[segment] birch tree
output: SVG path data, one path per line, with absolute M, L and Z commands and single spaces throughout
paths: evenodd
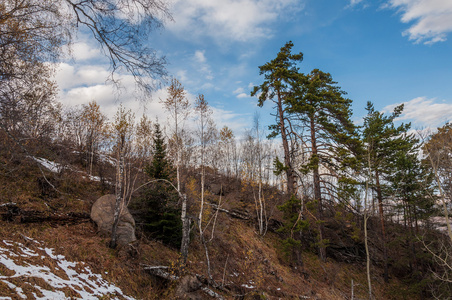
M 131 111 L 126 109 L 121 105 L 120 105 L 114 118 L 112 132 L 114 144 L 114 150 L 116 154 L 116 172 L 115 191 L 116 199 L 114 213 L 114 219 L 111 236 L 110 247 L 115 248 L 117 244 L 117 235 L 116 233 L 118 224 L 122 211 L 128 204 L 129 199 L 128 196 L 132 192 L 130 178 L 131 180 L 130 172 L 126 172 L 126 156 L 130 150 L 133 133 L 134 123 L 134 115 Z
M 433 134 L 423 147 L 426 157 L 432 168 L 434 173 L 436 183 L 436 187 L 440 197 L 440 201 L 445 219 L 446 219 L 447 231 L 449 237 L 452 243 L 452 227 L 449 212 L 449 207 L 451 202 L 452 196 L 452 124 L 448 123 L 439 128 L 437 133 Z
M 201 199 L 199 215 L 199 231 L 201 235 L 203 232 L 202 225 L 202 221 L 204 206 L 205 179 L 205 173 L 206 153 L 207 147 L 209 142 L 212 129 L 213 120 L 211 118 L 212 111 L 204 97 L 201 93 L 197 98 L 195 104 L 195 108 L 198 127 L 198 134 L 200 150 L 200 157 L 201 179 Z
M 211 118 L 212 111 L 204 97 L 201 93 L 197 98 L 195 104 L 195 108 L 198 127 L 198 133 L 200 148 L 200 153 L 201 183 L 201 193 L 200 206 L 198 218 L 198 225 L 201 241 L 205 249 L 206 258 L 207 264 L 207 269 L 209 278 L 212 279 L 210 268 L 210 261 L 206 242 L 204 237 L 203 222 L 204 203 L 205 183 L 205 169 L 206 151 L 213 125 L 213 121 Z
M 256 142 L 256 153 L 257 173 L 258 193 L 257 200 L 255 196 L 255 200 L 256 212 L 258 221 L 259 235 L 264 236 L 267 231 L 267 223 L 268 223 L 266 207 L 266 203 L 263 191 L 263 177 L 264 155 L 265 157 L 264 148 L 262 142 L 262 130 L 260 125 L 259 116 L 257 113 L 254 118 L 254 126 L 253 131 L 255 132 Z
M 147 116 L 143 114 L 141 118 L 136 127 L 135 150 L 136 154 L 140 160 L 145 160 L 151 157 L 152 151 L 153 132 L 152 127 L 153 123 L 149 120 Z
M 432 289 L 436 299 L 448 298 L 452 291 L 452 223 L 450 215 L 450 210 L 452 195 L 452 124 L 447 123 L 441 127 L 425 141 L 423 148 L 426 163 L 431 167 L 434 177 L 436 193 L 445 220 L 447 231 L 447 236 L 442 239 L 438 239 L 434 245 L 423 242 L 425 249 L 433 256 L 433 261 L 437 264 L 438 268 L 432 271 L 433 276 L 437 281 Z
M 82 113 L 81 117 L 83 122 L 85 135 L 85 144 L 88 164 L 89 168 L 89 174 L 92 175 L 93 173 L 93 165 L 102 140 L 106 135 L 107 128 L 106 127 L 107 119 L 106 115 L 101 112 L 100 107 L 95 101 L 91 101 L 88 105 L 82 105 Z
M 233 158 L 236 146 L 235 141 L 234 134 L 231 129 L 225 126 L 219 131 L 219 144 L 222 155 L 222 164 L 221 164 L 224 168 L 224 172 L 227 176 L 231 176 L 233 168 L 234 160 Z
M 181 154 L 183 145 L 182 140 L 180 134 L 180 126 L 183 126 L 183 122 L 186 120 L 189 115 L 190 111 L 190 105 L 186 96 L 186 92 L 181 84 L 177 79 L 173 78 L 171 81 L 171 85 L 167 88 L 168 96 L 165 100 L 161 100 L 166 110 L 170 113 L 174 126 L 174 130 L 172 136 L 174 136 L 175 141 L 176 163 L 176 172 L 177 188 L 180 192 L 180 176 Z

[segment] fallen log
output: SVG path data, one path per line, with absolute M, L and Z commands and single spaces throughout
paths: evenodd
M 170 268 L 166 266 L 152 266 L 141 264 L 142 268 L 147 272 L 152 275 L 166 280 L 173 281 L 178 281 L 181 279 L 178 275 L 174 275 L 169 272 Z M 224 297 L 211 289 L 205 286 L 200 286 L 202 287 L 198 288 L 208 295 L 214 298 L 219 299 L 224 299 Z M 197 275 L 195 275 L 198 279 L 201 285 L 205 285 L 207 281 L 200 279 L 202 280 L 199 279 L 204 277 L 203 276 Z
M 216 210 L 220 210 L 218 211 L 223 212 L 228 214 L 232 217 L 244 220 L 249 220 L 251 217 L 247 212 L 238 210 L 236 209 L 228 210 L 221 208 L 219 208 L 217 204 L 211 203 L 206 203 L 211 206 Z
M 10 222 L 21 223 L 40 223 L 47 222 L 56 225 L 69 225 L 82 223 L 90 220 L 90 215 L 87 213 L 80 213 L 74 212 L 64 213 L 60 213 L 48 211 L 30 210 L 23 210 L 15 203 L 11 203 L 0 204 L 0 215 L 2 220 Z
M 174 281 L 179 280 L 179 276 L 173 275 L 171 274 L 167 271 L 165 270 L 169 270 L 169 267 L 165 266 L 154 266 L 142 265 L 144 270 L 153 275 L 167 280 Z

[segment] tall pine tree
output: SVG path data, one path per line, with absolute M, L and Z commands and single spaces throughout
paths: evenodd
M 384 278 L 387 283 L 389 279 L 388 268 L 387 239 L 384 211 L 384 203 L 387 198 L 393 194 L 389 186 L 388 176 L 396 172 L 396 162 L 399 156 L 411 150 L 412 146 L 412 137 L 408 136 L 407 132 L 410 128 L 410 124 L 402 124 L 396 128 L 393 120 L 402 114 L 403 108 L 403 104 L 394 108 L 393 114 L 387 116 L 380 112 L 376 111 L 372 103 L 368 101 L 366 109 L 368 113 L 364 120 L 364 124 L 362 137 L 367 152 L 368 162 L 368 169 L 372 179 L 371 188 L 376 194 L 377 199 L 381 230 L 383 239 L 384 265 Z
M 357 166 L 357 155 L 360 151 L 361 145 L 356 128 L 351 119 L 351 100 L 343 97 L 345 93 L 336 84 L 329 73 L 315 69 L 309 74 L 298 74 L 293 93 L 288 99 L 290 106 L 288 110 L 298 134 L 299 140 L 302 144 L 303 154 L 306 158 L 301 167 L 301 171 L 305 174 L 311 174 L 315 200 L 317 207 L 319 256 L 322 260 L 326 260 L 326 246 L 327 242 L 324 238 L 323 213 L 325 199 L 341 201 L 340 193 L 336 186 L 342 186 L 350 180 L 346 173 Z
M 290 120 L 287 113 L 288 103 L 288 99 L 293 90 L 293 84 L 297 76 L 299 70 L 298 66 L 303 60 L 303 53 L 292 54 L 291 50 L 294 45 L 291 41 L 281 48 L 275 59 L 259 67 L 260 75 L 264 75 L 264 82 L 260 85 L 254 87 L 251 96 L 259 95 L 259 100 L 258 105 L 262 107 L 265 101 L 269 100 L 275 103 L 277 112 L 274 115 L 276 119 L 276 124 L 269 127 L 272 131 L 269 137 L 274 137 L 281 135 L 283 149 L 284 151 L 284 163 L 278 162 L 282 170 L 286 173 L 287 185 L 287 191 L 289 195 L 296 193 L 296 178 L 295 167 L 293 164 L 293 152 L 291 140 L 293 136 L 291 131 Z

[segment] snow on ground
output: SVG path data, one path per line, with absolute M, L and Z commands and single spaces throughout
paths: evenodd
M 46 168 L 52 172 L 57 173 L 63 168 L 63 166 L 55 162 L 53 162 L 43 158 L 32 157 L 33 159 Z
M 0 241 L 0 290 L 4 291 L 9 289 L 9 294 L 1 295 L 0 300 L 13 299 L 95 299 L 106 297 L 109 299 L 134 299 L 123 294 L 120 288 L 104 280 L 100 274 L 93 273 L 89 266 L 82 263 L 68 261 L 63 255 L 58 255 L 54 254 L 54 249 L 45 247 L 39 242 L 25 237 L 27 246 L 21 243 L 7 240 Z
M 72 170 L 76 172 L 85 174 L 87 176 L 83 176 L 84 178 L 88 178 L 89 180 L 94 181 L 100 182 L 101 178 L 97 176 L 90 175 L 78 170 L 76 170 L 72 167 L 68 167 L 52 161 L 42 158 L 34 157 L 30 157 L 33 159 L 41 165 L 50 171 L 54 173 L 59 173 L 62 169 L 67 168 Z M 111 184 L 110 182 L 106 181 L 105 180 L 106 183 Z

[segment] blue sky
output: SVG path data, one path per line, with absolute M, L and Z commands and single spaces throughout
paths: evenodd
M 354 121 L 358 123 L 366 113 L 364 108 L 367 101 L 373 101 L 377 110 L 390 111 L 396 104 L 405 103 L 406 110 L 400 121 L 411 121 L 414 128 L 441 126 L 452 118 L 452 0 L 345 0 L 341 1 L 309 0 L 174 0 L 171 9 L 174 21 L 166 23 L 165 29 L 154 32 L 149 45 L 166 57 L 168 62 L 167 71 L 183 84 L 191 101 L 201 92 L 214 110 L 214 118 L 219 128 L 226 125 L 232 128 L 239 134 L 245 128 L 251 128 L 254 114 L 258 111 L 264 123 L 272 123 L 270 102 L 262 108 L 256 107 L 257 99 L 249 96 L 252 86 L 262 83 L 258 67 L 274 58 L 282 46 L 290 39 L 295 44 L 293 51 L 305 54 L 301 70 L 307 73 L 316 68 L 329 72 L 353 101 Z M 66 105 L 83 104 L 95 99 L 109 115 L 113 114 L 120 101 L 134 110 L 138 117 L 143 113 L 144 105 L 134 99 L 132 79 L 127 74 L 122 75 L 124 88 L 119 95 L 113 96 L 112 87 L 104 84 L 108 75 L 107 66 L 94 42 L 82 34 L 73 49 L 74 59 L 61 64 L 57 78 L 60 87 L 62 102 Z M 166 119 L 158 99 L 166 97 L 164 86 L 153 94 L 153 99 L 146 106 L 145 113 L 153 118 Z

